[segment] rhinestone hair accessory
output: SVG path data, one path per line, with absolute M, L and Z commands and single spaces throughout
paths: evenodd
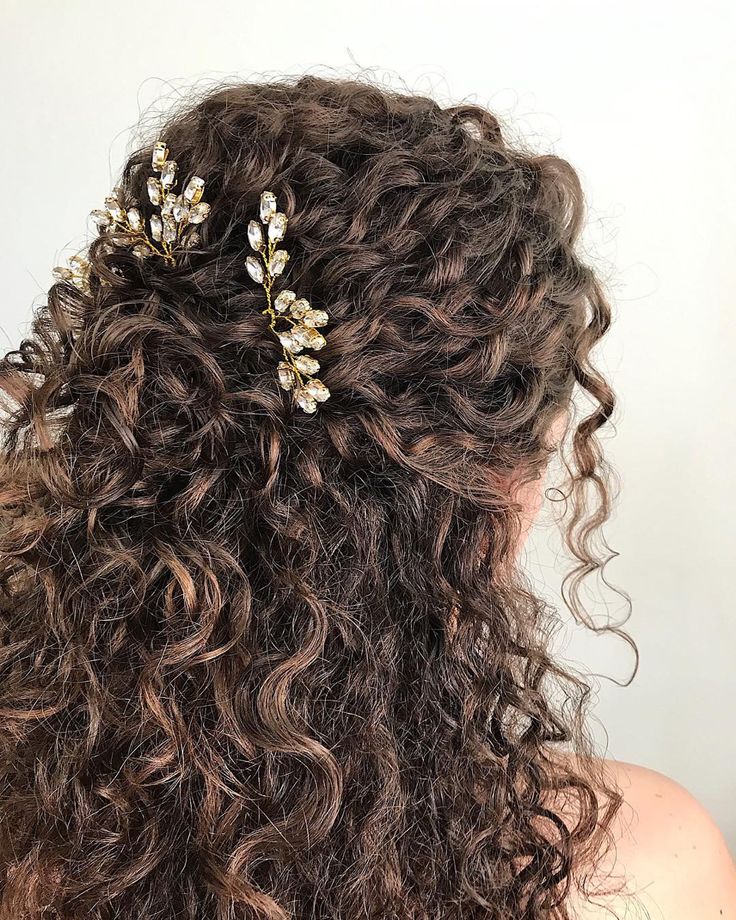
M 277 210 L 276 197 L 271 191 L 262 191 L 259 203 L 259 220 L 250 220 L 247 230 L 249 244 L 254 253 L 247 256 L 245 263 L 250 277 L 265 288 L 267 306 L 261 312 L 269 318 L 269 328 L 282 345 L 283 359 L 277 364 L 276 375 L 279 387 L 292 393 L 297 406 L 307 413 L 315 413 L 319 403 L 329 399 L 330 391 L 316 375 L 320 369 L 320 362 L 304 350 L 318 351 L 326 345 L 326 339 L 319 330 L 329 322 L 326 310 L 313 308 L 308 300 L 287 289 L 272 297 L 273 281 L 284 273 L 289 257 L 288 251 L 278 246 L 284 238 L 288 221 L 286 214 Z M 166 141 L 160 140 L 153 145 L 151 167 L 156 175 L 148 176 L 146 188 L 149 201 L 157 210 L 146 220 L 141 206 L 137 200 L 126 200 L 123 190 L 117 186 L 105 199 L 104 208 L 93 210 L 91 215 L 99 234 L 106 236 L 110 247 L 129 249 L 142 260 L 157 256 L 174 265 L 176 249 L 196 247 L 200 241 L 196 227 L 208 217 L 211 205 L 202 200 L 206 183 L 200 176 L 193 175 L 180 193 L 176 193 L 178 163 L 170 157 Z M 85 254 L 77 253 L 68 260 L 68 265 L 53 268 L 54 280 L 71 283 L 88 294 L 90 264 Z
M 53 268 L 52 275 L 55 281 L 60 282 L 69 282 L 86 294 L 90 288 L 88 284 L 90 265 L 86 257 L 79 252 L 68 259 L 68 264 L 65 266 L 57 266 Z
M 250 277 L 265 288 L 267 307 L 260 312 L 269 317 L 269 327 L 281 344 L 284 358 L 277 366 L 277 381 L 283 390 L 292 392 L 297 405 L 306 413 L 314 413 L 319 403 L 329 399 L 330 393 L 324 382 L 314 376 L 320 369 L 320 364 L 313 356 L 301 353 L 306 349 L 317 351 L 324 347 L 326 339 L 318 330 L 330 321 L 326 311 L 313 308 L 307 299 L 298 297 L 293 290 L 283 290 L 272 299 L 273 280 L 282 275 L 289 259 L 288 251 L 276 247 L 284 238 L 288 221 L 286 214 L 277 210 L 275 194 L 265 190 L 260 196 L 259 213 L 260 220 L 251 220 L 248 225 L 248 239 L 251 247 L 257 255 L 248 254 L 245 264 Z
M 116 189 L 105 201 L 105 210 L 92 211 L 92 216 L 100 230 L 125 233 L 128 243 L 133 243 L 133 251 L 142 258 L 158 255 L 171 265 L 175 262 L 173 252 L 180 245 L 188 248 L 199 244 L 199 235 L 192 227 L 203 222 L 210 213 L 210 205 L 202 200 L 205 184 L 204 179 L 192 175 L 181 193 L 177 194 L 174 190 L 177 180 L 178 165 L 175 159 L 169 159 L 169 151 L 165 142 L 161 140 L 154 143 L 150 165 L 156 175 L 150 176 L 147 181 L 147 192 L 150 203 L 159 210 L 150 216 L 148 233 L 136 202 L 129 208 L 125 208 Z
M 108 235 L 112 245 L 119 248 L 131 248 L 135 255 L 142 259 L 157 255 L 169 264 L 175 264 L 174 251 L 180 247 L 189 248 L 200 244 L 199 235 L 195 227 L 206 219 L 210 211 L 210 205 L 202 200 L 205 184 L 203 178 L 192 176 L 180 194 L 174 192 L 178 167 L 176 161 L 170 158 L 166 142 L 159 140 L 153 146 L 151 166 L 155 174 L 148 178 L 146 189 L 150 203 L 158 209 L 148 219 L 148 230 L 138 201 L 125 202 L 122 189 L 115 187 L 104 202 L 104 208 L 93 210 L 90 215 L 99 233 Z M 58 266 L 52 271 L 56 280 L 71 282 L 84 291 L 88 288 L 89 263 L 83 255 L 78 254 L 70 259 L 68 267 Z

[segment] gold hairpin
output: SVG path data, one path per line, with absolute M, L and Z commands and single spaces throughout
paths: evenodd
M 129 208 L 124 205 L 120 189 L 116 188 L 105 200 L 105 209 L 94 210 L 91 215 L 100 231 L 123 234 L 121 245 L 132 245 L 134 253 L 142 258 L 158 254 L 169 264 L 174 264 L 173 251 L 180 245 L 189 248 L 200 243 L 199 233 L 191 227 L 202 223 L 209 215 L 210 205 L 202 200 L 205 184 L 203 179 L 192 175 L 181 194 L 174 193 L 178 168 L 177 162 L 169 158 L 169 151 L 164 141 L 157 141 L 152 148 L 151 167 L 159 176 L 150 176 L 147 181 L 147 191 L 150 203 L 159 209 L 149 219 L 149 233 L 146 232 L 145 222 L 136 201 Z
M 89 278 L 90 264 L 86 256 L 80 252 L 68 258 L 66 266 L 57 266 L 53 268 L 52 273 L 55 281 L 65 281 L 72 284 L 84 293 L 89 293 Z
M 252 219 L 248 225 L 248 241 L 256 255 L 248 255 L 245 262 L 250 277 L 265 288 L 267 305 L 261 312 L 269 317 L 269 327 L 281 343 L 284 359 L 277 365 L 277 380 L 282 389 L 293 392 L 296 403 L 305 413 L 315 413 L 318 404 L 330 398 L 330 390 L 316 375 L 321 365 L 313 356 L 301 353 L 306 349 L 319 350 L 325 346 L 326 339 L 318 330 L 330 321 L 326 310 L 312 308 L 307 298 L 298 298 L 293 290 L 283 290 L 272 300 L 272 287 L 275 278 L 282 275 L 289 259 L 288 251 L 276 247 L 284 238 L 288 221 L 286 214 L 277 210 L 275 194 L 265 190 L 260 196 L 259 209 L 260 222 Z M 138 201 L 126 203 L 121 189 L 116 187 L 105 200 L 103 209 L 95 209 L 91 215 L 100 233 L 110 236 L 110 244 L 131 249 L 141 260 L 158 254 L 169 264 L 175 263 L 174 252 L 179 246 L 189 248 L 200 243 L 199 234 L 192 227 L 202 223 L 210 214 L 210 205 L 202 200 L 205 184 L 203 179 L 195 175 L 191 177 L 181 193 L 174 192 L 178 167 L 176 161 L 169 158 L 169 151 L 165 141 L 157 141 L 153 147 L 151 162 L 155 175 L 149 177 L 146 185 L 149 201 L 159 210 L 148 218 L 148 232 Z M 69 260 L 68 267 L 58 266 L 52 271 L 56 280 L 72 283 L 84 292 L 89 290 L 89 260 L 79 252 Z M 267 227 L 265 238 L 261 223 Z
M 316 358 L 300 353 L 306 348 L 320 350 L 327 342 L 317 328 L 327 325 L 329 318 L 326 311 L 312 308 L 307 298 L 298 298 L 292 290 L 283 290 L 272 300 L 271 291 L 274 279 L 282 274 L 289 259 L 287 250 L 275 248 L 284 238 L 288 221 L 286 214 L 277 211 L 275 194 L 266 190 L 260 196 L 259 213 L 261 223 L 252 219 L 248 225 L 248 238 L 250 246 L 260 257 L 248 254 L 245 264 L 250 277 L 265 288 L 267 307 L 260 312 L 269 317 L 269 327 L 281 343 L 284 359 L 277 365 L 277 380 L 283 390 L 292 391 L 297 405 L 307 413 L 315 413 L 318 403 L 329 399 L 330 392 L 324 383 L 314 376 L 321 368 Z M 261 224 L 268 226 L 265 240 Z M 279 329 L 278 322 L 288 324 Z
M 174 193 L 178 163 L 169 157 L 169 151 L 164 141 L 157 141 L 152 148 L 151 167 L 159 176 L 150 176 L 147 181 L 147 191 L 150 202 L 159 210 L 150 216 L 148 234 L 138 201 L 125 205 L 123 191 L 117 186 L 104 201 L 105 209 L 94 209 L 90 215 L 100 233 L 109 234 L 111 243 L 120 248 L 132 247 L 134 254 L 142 259 L 157 255 L 170 264 L 174 263 L 174 250 L 178 247 L 190 248 L 200 243 L 199 233 L 191 228 L 205 221 L 210 211 L 210 205 L 202 200 L 205 184 L 203 179 L 192 175 L 181 194 Z M 83 291 L 88 291 L 89 263 L 85 256 L 78 254 L 69 259 L 68 266 L 58 266 L 52 270 L 55 281 L 69 281 Z

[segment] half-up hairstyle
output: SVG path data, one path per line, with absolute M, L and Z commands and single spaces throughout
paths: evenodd
M 556 664 L 546 646 L 553 614 L 513 561 L 523 517 L 515 487 L 542 474 L 552 452 L 549 428 L 580 391 L 591 405 L 566 438 L 568 542 L 575 558 L 567 600 L 583 620 L 579 579 L 601 568 L 592 540 L 609 513 L 609 488 L 596 433 L 613 413 L 613 392 L 590 363 L 590 352 L 609 326 L 610 311 L 594 273 L 575 254 L 584 208 L 579 181 L 567 162 L 510 148 L 491 114 L 477 105 L 450 106 L 362 83 L 306 76 L 297 80 L 221 87 L 172 117 L 126 163 L 119 184 L 125 196 L 145 203 L 152 143 L 163 137 L 185 174 L 205 177 L 211 211 L 197 243 L 170 263 L 94 240 L 87 289 L 62 279 L 52 286 L 27 339 L 0 364 L 3 417 L 0 558 L 0 920 L 529 920 L 569 916 L 567 895 L 599 850 L 620 798 L 585 754 L 585 683 Z M 319 361 L 331 396 L 314 416 L 300 412 L 274 381 L 280 348 L 263 313 L 263 291 L 246 275 L 247 227 L 263 189 L 271 189 L 288 217 L 290 261 L 282 283 L 330 312 L 330 334 Z

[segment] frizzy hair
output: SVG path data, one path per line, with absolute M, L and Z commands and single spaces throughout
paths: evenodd
M 575 253 L 585 207 L 577 175 L 564 160 L 511 148 L 491 113 L 473 103 L 453 106 L 357 81 L 303 78 L 220 87 L 173 114 L 160 131 L 183 173 L 204 176 L 212 209 L 199 244 L 172 264 L 93 241 L 89 292 L 63 281 L 53 284 L 26 341 L 1 362 L 0 388 L 5 395 L 0 550 L 0 920 L 184 920 L 568 918 L 568 891 L 600 852 L 621 797 L 586 752 L 586 683 L 557 664 L 548 650 L 549 610 L 513 562 L 523 516 L 515 487 L 542 474 L 552 452 L 549 429 L 579 391 L 593 406 L 569 434 L 567 540 L 575 558 L 569 603 L 584 620 L 578 581 L 604 564 L 592 541 L 609 514 L 609 481 L 597 434 L 615 409 L 613 391 L 591 364 L 591 351 L 610 325 L 611 311 L 595 274 Z M 301 414 L 275 383 L 279 345 L 268 332 L 260 288 L 248 282 L 246 228 L 263 188 L 272 190 L 289 218 L 289 266 L 282 282 L 331 314 L 321 376 L 333 394 L 314 417 Z M 144 202 L 151 145 L 131 154 L 119 183 L 126 195 Z

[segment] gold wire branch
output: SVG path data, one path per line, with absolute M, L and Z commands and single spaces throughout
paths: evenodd
M 314 376 L 320 369 L 320 364 L 313 356 L 301 353 L 306 349 L 319 350 L 326 344 L 326 339 L 318 330 L 330 321 L 326 311 L 313 308 L 306 298 L 298 298 L 292 290 L 283 290 L 272 300 L 272 289 L 275 278 L 283 274 L 289 259 L 287 250 L 277 248 L 285 235 L 288 219 L 285 213 L 277 211 L 275 195 L 268 190 L 260 195 L 259 210 L 260 222 L 252 219 L 248 225 L 248 241 L 257 255 L 248 255 L 245 264 L 250 277 L 265 288 L 267 307 L 260 312 L 269 317 L 269 328 L 280 341 L 284 359 L 277 365 L 277 380 L 283 390 L 292 391 L 297 405 L 309 414 L 315 412 L 319 403 L 329 399 L 330 393 L 324 382 Z M 261 224 L 266 226 L 265 238 Z M 279 329 L 279 323 L 286 324 Z

